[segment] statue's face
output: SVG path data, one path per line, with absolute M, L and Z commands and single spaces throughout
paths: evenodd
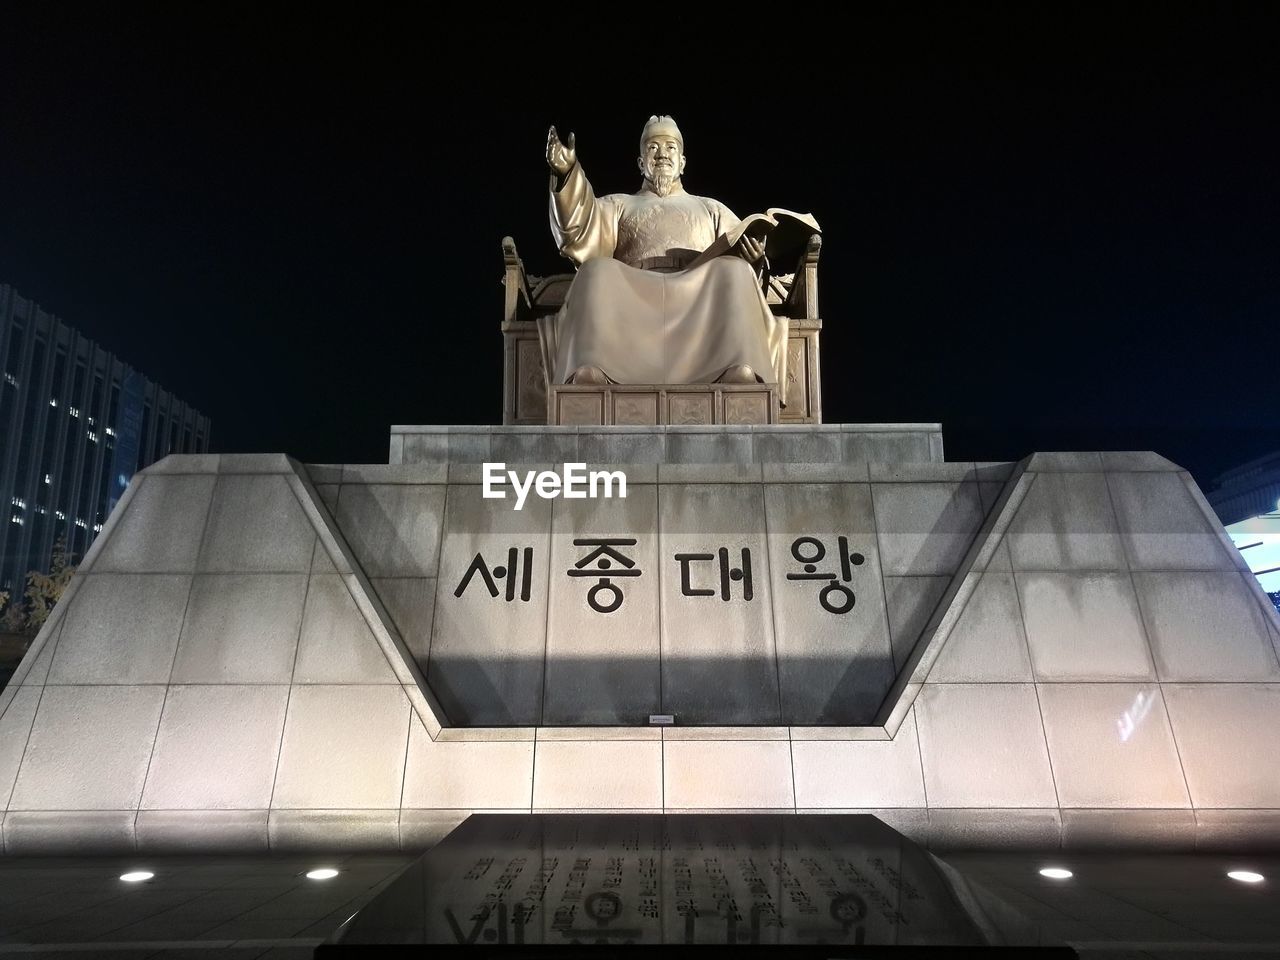
M 674 136 L 660 135 L 645 140 L 638 162 L 639 168 L 646 181 L 652 184 L 660 195 L 665 195 L 673 184 L 682 176 L 685 165 L 685 159 L 680 143 Z

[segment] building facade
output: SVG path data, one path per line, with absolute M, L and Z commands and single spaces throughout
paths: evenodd
M 1226 530 L 1276 607 L 1280 610 L 1280 452 L 1276 452 L 1234 468 L 1218 477 L 1216 488 L 1206 496 L 1222 521 Z
M 47 570 L 56 543 L 63 539 L 73 562 L 83 556 L 134 472 L 171 453 L 208 452 L 211 422 L 196 409 L 130 367 L 125 362 L 4 284 L 0 285 L 0 504 L 5 508 L 0 530 L 0 589 L 20 593 L 28 570 Z
M 1244 520 L 1275 513 L 1280 510 L 1280 450 L 1229 470 L 1216 478 L 1214 489 L 1205 495 L 1226 527 Z

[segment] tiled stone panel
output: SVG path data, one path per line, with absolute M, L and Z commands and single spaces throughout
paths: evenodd
M 1038 454 L 1019 466 L 865 461 L 637 467 L 634 500 L 531 502 L 518 514 L 479 503 L 476 476 L 451 475 L 442 464 L 300 468 L 282 456 L 172 459 L 140 476 L 0 700 L 0 793 L 7 799 L 1 836 L 6 854 L 389 848 L 428 844 L 473 810 L 872 810 L 940 850 L 971 845 L 1259 849 L 1274 843 L 1280 815 L 1280 760 L 1271 745 L 1280 714 L 1277 618 L 1261 601 L 1187 475 L 1155 454 Z M 581 536 L 624 537 L 643 528 L 631 553 L 644 573 L 625 584 L 627 618 L 600 627 L 585 600 L 589 577 L 550 589 L 582 557 Z M 478 552 L 493 567 L 513 536 L 535 549 L 528 601 L 487 593 L 469 609 L 448 603 Z M 761 725 L 690 726 L 699 711 L 731 691 L 728 668 L 750 669 L 742 645 L 779 654 L 753 687 L 772 712 Z M 874 689 L 927 647 L 929 672 L 903 689 L 888 727 L 840 714 L 848 680 L 883 672 Z M 436 675 L 437 657 L 466 667 L 460 675 L 503 716 L 443 729 L 424 672 Z M 674 556 L 713 540 L 735 555 L 752 550 L 753 601 L 735 579 L 723 600 L 716 558 L 690 569 L 690 586 L 713 594 L 686 594 Z M 808 435 L 748 435 L 752 457 L 820 456 L 877 437 L 828 429 Z M 850 567 L 851 613 L 833 613 L 814 601 L 827 582 L 787 579 L 810 563 L 844 583 L 840 550 L 863 557 Z M 445 456 L 487 458 L 496 440 L 489 431 L 446 433 Z M 609 698 L 623 726 L 546 726 Z M 692 705 L 674 728 L 644 726 L 655 697 Z M 821 542 L 824 556 L 811 562 L 792 553 L 802 536 Z M 500 449 L 547 453 L 533 434 Z M 465 662 L 471 636 L 490 652 Z M 563 689 L 554 675 L 579 657 Z

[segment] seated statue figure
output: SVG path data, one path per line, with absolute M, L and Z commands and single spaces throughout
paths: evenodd
M 757 270 L 764 254 L 765 242 L 744 234 L 730 252 L 687 269 L 696 256 L 740 222 L 722 202 L 685 193 L 681 180 L 686 165 L 683 136 L 671 116 L 653 116 L 643 128 L 638 165 L 644 181 L 638 193 L 596 196 L 577 157 L 573 133 L 563 143 L 552 126 L 547 141 L 547 161 L 551 171 L 550 215 L 552 231 L 562 254 L 580 266 L 559 312 L 538 321 L 544 366 L 551 383 L 597 384 L 785 383 L 787 319 L 775 316 L 766 302 Z

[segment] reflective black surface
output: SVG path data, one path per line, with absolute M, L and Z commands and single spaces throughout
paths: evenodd
M 422 857 L 345 925 L 336 939 L 342 944 L 432 944 L 515 950 L 523 946 L 717 945 L 743 948 L 841 944 L 831 956 L 864 956 L 856 947 L 881 945 L 1040 946 L 1043 938 L 1034 924 L 874 817 L 858 815 L 474 815 Z

